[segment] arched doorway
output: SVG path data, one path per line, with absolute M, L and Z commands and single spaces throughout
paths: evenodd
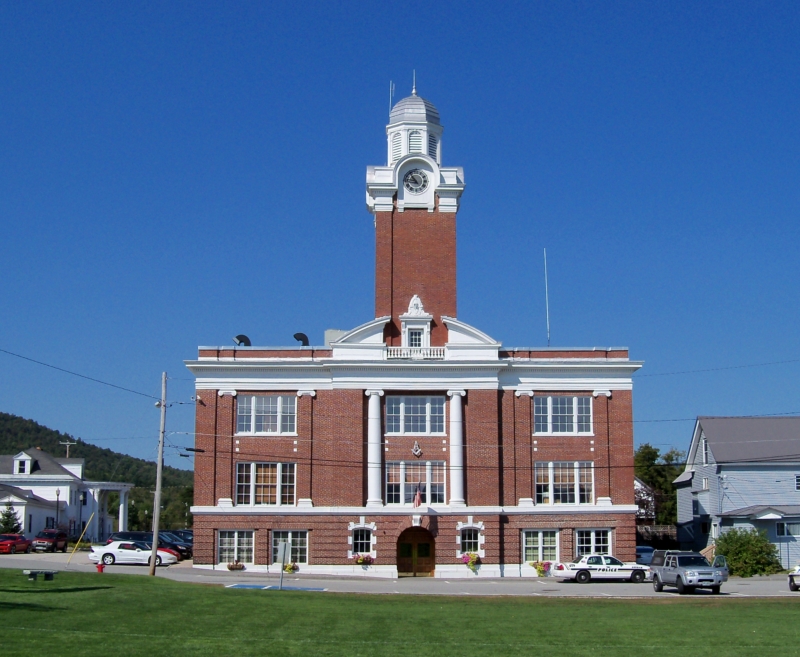
M 435 540 L 431 533 L 422 527 L 411 527 L 402 532 L 397 543 L 397 561 L 398 577 L 433 577 L 435 566 Z

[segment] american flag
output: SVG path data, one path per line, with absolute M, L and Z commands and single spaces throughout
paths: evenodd
M 413 505 L 415 508 L 421 506 L 422 502 L 421 493 L 421 482 L 419 482 L 417 487 Z

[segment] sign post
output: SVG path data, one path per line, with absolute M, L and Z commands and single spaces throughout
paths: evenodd
M 280 566 L 280 577 L 279 590 L 282 590 L 284 570 L 287 560 L 291 553 L 289 545 L 287 541 L 280 541 L 278 544 L 277 555 L 277 559 Z

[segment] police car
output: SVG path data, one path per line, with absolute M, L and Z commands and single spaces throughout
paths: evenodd
M 624 563 L 615 557 L 607 555 L 590 554 L 581 556 L 570 563 L 557 563 L 551 570 L 552 576 L 565 579 L 573 580 L 579 583 L 587 583 L 593 580 L 603 580 L 622 579 L 637 583 L 644 582 L 649 567 L 634 563 Z

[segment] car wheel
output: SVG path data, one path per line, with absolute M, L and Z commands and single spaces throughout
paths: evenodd
M 103 564 L 107 565 L 111 565 L 115 563 L 115 559 L 114 555 L 110 554 L 107 554 L 103 555 L 102 560 Z
M 591 576 L 588 571 L 582 570 L 577 573 L 576 578 L 576 582 L 583 584 L 587 583 L 591 580 Z
M 653 587 L 655 592 L 662 592 L 663 590 L 663 583 L 662 583 L 657 575 L 656 574 L 653 578 Z
M 789 587 L 790 591 L 798 591 L 800 588 L 793 578 L 789 578 Z
M 27 553 L 25 554 L 30 554 L 32 552 L 32 548 L 31 545 L 28 545 L 25 551 Z
M 677 590 L 680 595 L 684 594 L 688 592 L 687 588 L 684 584 L 683 580 L 679 575 L 676 579 L 676 581 L 675 585 Z
M 721 587 L 719 586 L 712 586 L 711 588 L 710 586 L 711 593 L 715 595 L 719 595 Z
M 158 554 L 155 559 L 155 562 L 156 566 L 160 566 L 162 561 L 161 562 L 161 558 Z
M 67 543 L 65 542 L 63 547 L 62 548 L 62 553 L 66 553 L 67 551 Z
M 16 546 L 12 545 L 11 547 L 10 545 L 10 554 L 15 554 L 16 552 Z
M 635 570 L 631 576 L 631 581 L 638 584 L 644 581 L 645 577 L 643 570 Z

